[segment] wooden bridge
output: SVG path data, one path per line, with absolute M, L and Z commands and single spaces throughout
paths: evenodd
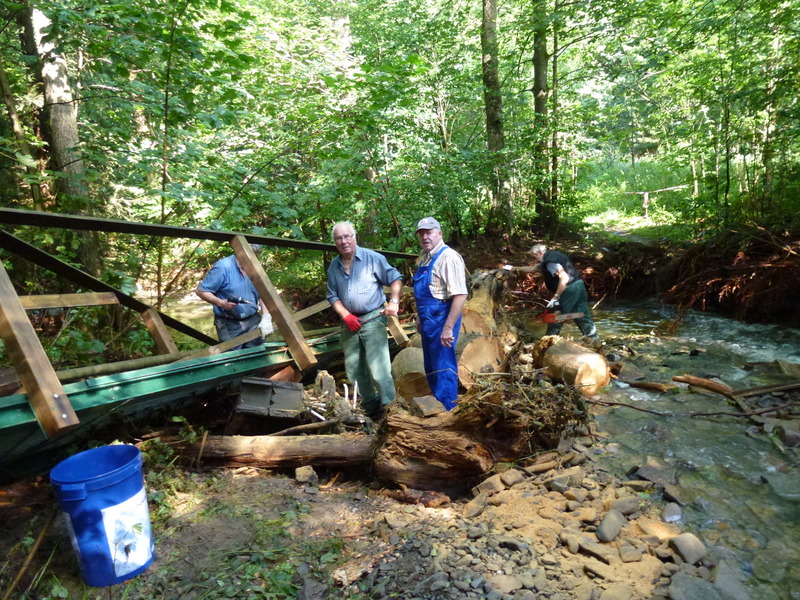
M 103 418 L 116 411 L 126 414 L 141 412 L 191 397 L 252 374 L 285 381 L 299 381 L 303 374 L 316 367 L 320 355 L 338 351 L 338 337 L 330 333 L 314 338 L 302 330 L 301 321 L 329 307 L 327 299 L 298 312 L 285 303 L 257 259 L 251 244 L 336 252 L 335 245 L 236 232 L 167 226 L 12 209 L 0 209 L 0 226 L 32 226 L 156 236 L 179 237 L 229 243 L 270 312 L 280 338 L 258 347 L 233 351 L 228 350 L 260 334 L 256 331 L 222 343 L 18 238 L 4 229 L 0 229 L 0 247 L 73 282 L 80 293 L 32 296 L 19 296 L 0 261 L 0 333 L 14 368 L 0 379 L 0 394 L 12 392 L 0 398 L 0 470 L 13 471 L 12 463 L 32 453 L 59 447 L 76 432 L 102 422 Z M 25 311 L 116 304 L 138 312 L 153 339 L 156 352 L 155 356 L 57 372 L 51 364 Z M 179 352 L 169 329 L 175 330 L 208 345 L 200 351 Z M 406 332 L 394 316 L 389 321 L 389 334 L 401 345 L 408 340 Z M 413 255 L 383 251 L 388 258 L 410 259 Z

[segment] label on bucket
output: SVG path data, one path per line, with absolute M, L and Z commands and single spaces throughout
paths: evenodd
M 101 510 L 105 529 L 116 576 L 121 577 L 143 566 L 151 560 L 153 549 L 148 507 L 144 487 L 142 487 L 139 492 L 124 502 Z

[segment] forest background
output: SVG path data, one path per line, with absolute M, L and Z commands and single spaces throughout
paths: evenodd
M 576 230 L 636 228 L 638 236 L 688 243 L 750 230 L 788 236 L 800 226 L 800 62 L 798 1 L 648 0 L 634 3 L 611 0 L 460 1 L 181 0 L 18 2 L 3 0 L 0 81 L 6 109 L 0 121 L 0 178 L 4 206 L 163 224 L 231 230 L 328 242 L 332 224 L 345 218 L 357 224 L 361 246 L 415 252 L 414 225 L 421 216 L 436 215 L 451 238 L 466 244 L 484 235 L 513 240 L 533 230 L 551 241 Z M 127 292 L 148 291 L 156 305 L 193 289 L 199 273 L 230 248 L 191 241 L 30 228 L 14 233 Z M 266 249 L 261 259 L 276 284 L 321 292 L 325 265 L 318 252 Z M 1 255 L 16 284 L 31 293 L 60 291 L 65 283 L 15 257 Z

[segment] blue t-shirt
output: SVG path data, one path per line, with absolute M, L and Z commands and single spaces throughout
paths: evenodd
M 243 319 L 251 316 L 258 312 L 259 306 L 259 296 L 249 277 L 241 271 L 234 255 L 231 255 L 216 262 L 198 286 L 199 290 L 210 292 L 221 299 L 242 298 L 250 303 L 239 303 L 232 311 L 225 311 L 214 304 L 213 309 L 216 316 L 231 319 Z
M 351 266 L 350 275 L 346 274 L 342 265 L 340 256 L 335 257 L 329 266 L 327 273 L 327 298 L 332 305 L 336 300 L 340 300 L 348 311 L 359 316 L 383 306 L 386 299 L 383 287 L 403 278 L 400 272 L 389 264 L 386 258 L 377 252 L 363 248 L 357 247 Z

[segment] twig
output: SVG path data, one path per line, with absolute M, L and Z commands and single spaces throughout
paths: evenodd
M 199 468 L 206 441 L 207 440 L 208 430 L 204 430 L 202 438 L 201 443 L 196 460 L 196 464 L 197 468 Z
M 755 416 L 772 412 L 775 412 L 782 409 L 797 405 L 799 402 L 790 402 L 785 404 L 749 412 L 732 413 L 724 411 L 704 413 L 697 413 L 691 412 L 687 415 L 691 417 L 700 416 L 724 416 L 747 417 Z
M 273 436 L 284 436 L 314 431 L 332 426 L 340 422 L 337 420 L 325 420 L 327 421 L 309 423 L 291 427 L 266 435 Z
M 664 413 L 648 409 L 641 408 L 628 404 L 619 402 L 601 401 L 586 399 L 585 398 L 585 402 L 596 405 L 607 406 L 621 406 L 648 413 L 653 414 L 660 416 L 673 416 L 673 413 Z
M 19 583 L 30 565 L 39 547 L 50 527 L 58 511 L 57 507 L 54 506 L 49 514 L 32 547 L 20 569 L 13 581 L 3 596 L 2 600 L 8 600 L 16 587 Z

